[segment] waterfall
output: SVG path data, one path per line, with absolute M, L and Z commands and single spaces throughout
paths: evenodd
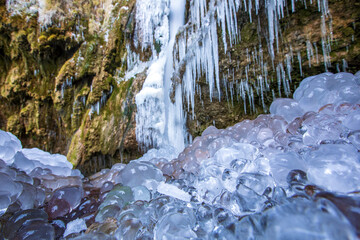
M 177 32 L 180 27 L 184 24 L 185 0 L 180 0 L 163 1 L 159 8 L 155 12 L 157 17 L 162 14 L 161 19 L 169 23 L 164 25 L 160 28 L 151 26 L 153 20 L 145 16 L 148 12 L 143 12 L 139 14 L 139 9 L 144 9 L 144 5 L 149 7 L 145 10 L 149 10 L 153 3 L 145 0 L 137 2 L 138 11 L 137 16 L 142 16 L 139 20 L 145 20 L 148 25 L 142 28 L 147 30 L 142 32 L 143 40 L 142 48 L 146 47 L 155 48 L 150 43 L 155 31 L 165 39 L 170 39 L 161 43 L 163 46 L 158 56 L 154 57 L 150 66 L 142 89 L 136 96 L 136 102 L 138 111 L 136 118 L 136 134 L 138 142 L 143 144 L 144 150 L 150 147 L 160 147 L 166 145 L 174 146 L 180 152 L 184 147 L 185 134 L 184 131 L 184 120 L 182 106 L 182 97 L 181 86 L 177 86 L 175 90 L 175 104 L 171 100 L 169 94 L 173 86 L 171 78 L 174 71 L 173 64 L 173 49 Z M 157 54 L 153 50 L 153 55 Z
M 173 75 L 174 71 L 174 63 L 173 49 L 178 31 L 180 27 L 184 25 L 185 4 L 185 0 L 171 0 L 170 5 L 170 13 L 169 17 L 170 21 L 170 40 L 168 46 L 166 50 L 166 62 L 164 76 L 163 80 L 164 84 L 164 91 L 166 94 L 164 95 L 165 109 L 165 129 L 164 136 L 167 141 L 169 145 L 174 146 L 179 152 L 182 151 L 185 146 L 184 143 L 186 134 L 185 133 L 185 123 L 183 113 L 183 107 L 181 85 L 175 86 L 175 95 L 174 104 L 170 98 L 170 93 L 174 87 L 171 79 Z

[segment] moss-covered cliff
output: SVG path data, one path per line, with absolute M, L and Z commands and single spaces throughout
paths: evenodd
M 11 132 L 18 136 L 26 147 L 38 147 L 48 151 L 65 154 L 77 166 L 80 162 L 85 172 L 93 171 L 86 164 L 87 160 L 102 157 L 94 164 L 104 167 L 109 165 L 116 154 L 125 161 L 137 154 L 137 145 L 134 133 L 134 96 L 141 87 L 143 76 L 127 80 L 122 79 L 127 68 L 126 57 L 126 40 L 131 37 L 132 17 L 135 1 L 120 1 L 47 1 L 45 9 L 32 12 L 25 8 L 17 7 L 17 11 L 6 5 L 5 0 L 0 3 L 1 18 L 0 35 L 0 92 L 0 128 Z M 39 9 L 37 2 L 33 1 L 32 6 Z

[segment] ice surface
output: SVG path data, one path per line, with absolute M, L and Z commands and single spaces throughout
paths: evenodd
M 341 96 L 342 87 L 351 84 L 351 91 L 355 92 L 359 83 L 353 75 L 325 73 L 305 79 L 296 91 L 293 99 L 277 99 L 270 108 L 271 114 L 259 115 L 255 120 L 245 120 L 226 129 L 208 128 L 178 155 L 173 147 L 166 146 L 148 151 L 144 156 L 127 164 L 116 164 L 110 169 L 105 169 L 87 178 L 82 178 L 82 173 L 71 171 L 64 157 L 58 157 L 36 150 L 23 151 L 21 147 L 14 156 L 15 160 L 11 166 L 0 160 L 0 216 L 6 218 L 4 236 L 8 239 L 38 235 L 44 239 L 61 238 L 68 234 L 71 239 L 176 239 L 356 239 L 360 232 L 358 224 L 360 204 L 359 190 L 360 186 L 360 137 L 358 119 L 360 107 L 357 98 Z M 66 167 L 74 176 L 61 176 L 54 174 L 54 166 Z M 315 89 L 321 89 L 322 98 L 309 94 Z
M 352 226 L 347 221 L 343 221 L 343 216 L 338 210 L 333 208 L 331 204 L 323 206 L 321 202 L 313 203 L 306 200 L 299 199 L 278 207 L 273 208 L 266 213 L 266 221 L 267 225 L 262 238 L 268 236 L 272 236 L 273 239 L 351 239 L 356 239 Z M 322 206 L 325 209 L 321 209 Z
M 304 157 L 308 164 L 308 176 L 310 181 L 320 186 L 336 192 L 349 192 L 360 189 L 360 156 L 358 150 L 350 145 L 344 144 L 322 144 L 318 150 L 309 152 L 307 156 Z
M 141 186 L 142 185 L 146 187 L 151 190 L 156 190 L 157 186 L 160 182 L 164 180 L 164 178 L 161 171 L 154 165 L 149 162 L 139 161 L 132 161 L 127 165 L 121 173 L 121 183 L 131 187 Z
M 20 141 L 13 134 L 0 130 L 0 158 L 7 164 L 12 164 L 17 168 L 22 170 L 29 174 L 36 168 L 45 169 L 49 169 L 53 174 L 65 176 L 74 175 L 79 175 L 80 177 L 81 173 L 72 170 L 72 165 L 65 156 L 58 154 L 51 154 L 36 148 L 28 149 L 25 148 L 23 149 Z
M 60 199 L 65 201 L 69 204 L 70 210 L 74 209 L 75 208 L 80 204 L 81 200 L 83 197 L 83 190 L 81 187 L 77 187 L 73 186 L 74 187 L 68 186 L 61 188 L 56 190 L 53 194 L 51 200 L 53 200 Z
M 155 239 L 175 239 L 173 240 L 188 239 L 195 238 L 197 237 L 196 233 L 192 230 L 193 227 L 191 223 L 191 216 L 187 216 L 189 215 L 185 213 L 170 213 L 166 215 L 161 219 L 159 221 L 155 227 L 154 231 L 155 231 L 154 235 Z
M 335 74 L 329 73 L 325 73 L 315 76 L 309 77 L 303 80 L 300 84 L 299 88 L 295 91 L 294 95 L 294 99 L 300 104 L 300 107 L 306 111 L 317 111 L 323 106 L 327 104 L 333 104 L 335 103 L 340 104 L 341 102 L 356 103 L 360 103 L 360 95 L 358 94 L 359 88 L 359 84 L 356 80 L 356 77 L 350 73 L 339 73 Z
M 136 186 L 138 187 L 133 187 L 132 189 L 135 201 L 141 200 L 142 201 L 150 201 L 151 197 L 151 193 L 150 192 L 146 187 L 142 186 Z
M 22 146 L 20 141 L 12 134 L 11 133 L 0 130 L 0 158 L 8 164 L 11 164 L 13 160 L 13 158 L 16 153 L 17 152 L 22 149 Z
M 162 182 L 158 185 L 157 190 L 158 192 L 165 195 L 170 196 L 174 198 L 179 199 L 186 202 L 190 202 L 190 200 L 191 196 L 189 194 L 173 185 Z
M 47 221 L 48 216 L 43 210 L 35 209 L 28 209 L 30 210 L 18 211 L 6 222 L 4 230 L 4 236 L 9 239 L 24 239 L 26 235 L 30 239 L 34 239 L 34 235 L 41 239 L 54 239 L 54 230 L 50 224 Z
M 3 193 L 1 193 L 0 198 L 0 216 L 4 214 L 6 211 L 11 202 L 11 200 L 9 194 Z
M 66 229 L 64 233 L 64 236 L 67 236 L 73 233 L 78 233 L 87 229 L 87 227 L 84 219 L 79 219 L 81 218 L 77 219 L 76 219 L 68 223 L 67 224 Z
M 296 118 L 302 116 L 305 112 L 300 106 L 298 102 L 292 99 L 287 99 L 289 98 L 284 99 L 280 98 L 278 99 L 277 99 L 271 104 L 270 109 L 270 113 L 284 117 L 286 121 L 290 122 Z

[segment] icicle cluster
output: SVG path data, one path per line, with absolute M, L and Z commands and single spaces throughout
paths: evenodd
M 169 11 L 169 0 L 161 0 L 157 1 L 147 0 L 141 0 L 136 2 L 136 19 L 135 34 L 134 43 L 135 47 L 140 47 L 143 51 L 149 48 L 152 52 L 155 57 L 160 49 L 168 44 L 169 38 L 169 21 L 168 17 Z
M 293 66 L 298 62 L 300 74 L 302 76 L 302 64 L 304 60 L 299 52 L 293 52 L 291 44 L 281 61 L 274 64 L 275 55 L 279 53 L 280 19 L 284 17 L 284 11 L 287 2 L 283 0 L 269 0 L 264 2 L 268 24 L 268 40 L 267 48 L 272 62 L 266 62 L 262 45 L 251 49 L 246 49 L 247 65 L 241 70 L 238 66 L 221 73 L 219 67 L 219 44 L 223 44 L 225 53 L 231 58 L 231 53 L 226 51 L 235 43 L 240 43 L 240 30 L 238 25 L 237 14 L 240 10 L 247 12 L 251 22 L 253 17 L 252 13 L 259 14 L 260 6 L 260 1 L 220 0 L 195 0 L 190 2 L 188 22 L 181 28 L 177 36 L 172 58 L 174 69 L 172 75 L 164 77 L 161 89 L 165 89 L 159 102 L 165 101 L 178 87 L 182 92 L 182 98 L 175 105 L 180 106 L 184 100 L 192 118 L 196 118 L 194 110 L 195 98 L 196 93 L 201 97 L 201 87 L 197 81 L 204 76 L 209 88 L 210 100 L 222 98 L 221 92 L 225 93 L 227 100 L 233 103 L 235 99 L 243 101 L 245 113 L 256 113 L 255 105 L 261 105 L 266 113 L 268 109 L 264 97 L 271 94 L 273 99 L 284 96 L 288 97 L 295 90 L 291 88 Z M 325 71 L 330 62 L 331 22 L 327 25 L 328 13 L 327 0 L 318 0 L 318 9 L 321 14 L 321 28 L 322 38 L 321 42 Z M 154 43 L 155 35 L 154 30 L 156 26 L 163 30 L 163 25 L 155 24 L 159 18 L 157 9 L 146 16 L 140 14 L 139 23 L 146 25 L 149 31 L 142 31 L 145 46 L 151 48 L 154 54 Z M 313 63 L 319 63 L 318 43 L 307 40 L 304 44 L 306 45 L 309 67 Z M 167 114 L 170 110 L 170 104 L 165 103 L 165 118 L 159 126 L 164 126 L 163 133 L 168 130 L 168 119 Z M 276 79 L 269 79 L 268 71 L 276 71 Z M 143 4 L 139 9 L 147 9 L 147 1 L 138 1 L 138 5 Z M 130 54 L 128 59 L 132 67 L 137 58 Z M 271 81 L 276 81 L 277 89 L 270 89 Z M 218 28 L 221 28 L 221 43 L 218 42 Z M 291 1 L 291 11 L 295 12 L 295 2 Z M 235 69 L 240 75 L 234 76 Z M 183 128 L 184 124 L 177 126 Z M 306 0 L 302 3 L 306 6 Z M 144 67 L 142 63 L 138 65 Z M 154 109 L 159 109 L 155 105 Z M 176 132 L 181 132 L 179 128 Z M 179 112 L 178 108 L 175 112 Z

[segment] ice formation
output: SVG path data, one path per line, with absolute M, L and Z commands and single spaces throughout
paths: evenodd
M 294 94 L 294 99 L 277 99 L 270 107 L 271 114 L 261 115 L 254 120 L 245 120 L 225 129 L 208 128 L 179 154 L 171 146 L 151 150 L 142 157 L 127 164 L 116 164 L 110 169 L 104 169 L 86 179 L 78 173 L 67 176 L 52 173 L 54 165 L 64 167 L 64 158 L 33 150 L 22 149 L 19 140 L 12 134 L 0 131 L 0 156 L 7 161 L 0 161 L 0 217 L 4 223 L 2 235 L 8 239 L 22 239 L 26 237 L 49 239 L 65 237 L 69 239 L 357 239 L 359 235 L 360 183 L 360 93 L 360 71 L 355 75 L 347 73 L 325 73 L 304 79 Z M 11 160 L 21 153 L 22 158 L 33 159 L 34 170 L 21 171 Z
M 57 12 L 55 9 L 52 9 L 53 6 L 49 6 L 48 2 L 45 0 L 8 0 L 10 1 L 6 1 L 6 6 L 9 12 L 13 15 L 20 15 L 24 13 L 29 14 L 34 14 L 38 13 L 39 15 L 38 20 L 41 26 L 43 27 L 47 27 L 47 26 L 52 24 L 53 17 L 54 17 Z
M 165 145 L 171 145 L 181 150 L 189 139 L 185 126 L 186 122 L 183 107 L 185 102 L 191 118 L 196 118 L 195 109 L 195 94 L 201 95 L 201 85 L 196 81 L 204 76 L 209 89 L 210 100 L 221 101 L 221 88 L 225 88 L 227 100 L 236 98 L 244 104 L 245 113 L 255 113 L 255 101 L 259 101 L 266 113 L 269 109 L 265 104 L 264 96 L 272 94 L 275 100 L 275 90 L 278 96 L 290 96 L 292 89 L 290 89 L 292 66 L 296 57 L 300 67 L 300 73 L 302 77 L 302 61 L 300 52 L 294 53 L 290 44 L 288 52 L 284 54 L 284 60 L 279 62 L 274 66 L 275 55 L 279 52 L 279 36 L 281 35 L 279 22 L 285 15 L 289 8 L 284 0 L 274 0 L 264 1 L 264 7 L 260 9 L 260 1 L 222 0 L 194 0 L 189 3 L 189 12 L 186 23 L 183 22 L 185 1 L 175 0 L 162 0 L 153 2 L 146 0 L 139 0 L 137 4 L 136 18 L 137 20 L 134 45 L 143 49 L 150 49 L 152 53 L 152 59 L 142 91 L 136 96 L 137 112 L 136 136 L 138 141 L 142 146 L 143 150 L 147 150 L 152 147 L 161 147 Z M 231 51 L 227 51 L 235 44 L 241 41 L 240 30 L 237 17 L 240 10 L 248 13 L 251 22 L 253 12 L 260 16 L 260 10 L 265 12 L 268 27 L 267 46 L 260 45 L 252 49 L 247 49 L 247 64 L 240 79 L 234 79 L 235 68 L 228 69 L 228 73 L 221 72 L 219 68 L 219 48 L 218 33 L 221 29 L 221 36 L 224 52 L 231 60 Z M 318 10 L 321 14 L 321 42 L 325 71 L 330 65 L 330 54 L 329 37 L 331 33 L 326 22 L 329 14 L 327 0 L 317 0 Z M 144 63 L 128 48 L 129 75 L 133 75 L 135 70 L 144 68 Z M 305 42 L 309 64 L 315 60 L 314 47 L 318 63 L 318 53 L 316 44 L 308 40 Z M 277 90 L 269 88 L 272 79 L 268 79 L 268 71 L 275 69 L 277 74 Z M 268 53 L 272 62 L 266 62 L 263 53 L 264 46 L 268 49 Z M 295 2 L 291 1 L 291 11 L 295 12 Z M 256 100 L 256 95 L 260 96 L 260 100 Z M 243 71 L 236 67 L 237 72 Z M 306 0 L 302 3 L 306 6 Z
M 169 94 L 172 88 L 171 79 L 173 71 L 173 47 L 175 43 L 175 38 L 179 28 L 184 24 L 185 1 L 181 0 L 161 1 L 154 1 L 142 0 L 137 2 L 137 23 L 135 45 L 141 45 L 142 49 L 150 48 L 153 53 L 153 60 L 147 72 L 147 76 L 143 85 L 142 89 L 136 96 L 137 113 L 136 116 L 136 132 L 137 140 L 145 151 L 152 147 L 161 147 L 169 144 L 177 148 L 179 153 L 184 147 L 184 142 L 185 136 L 182 106 L 181 91 L 177 89 L 175 98 L 181 101 L 174 105 L 170 100 Z M 156 41 L 157 51 L 153 41 Z

